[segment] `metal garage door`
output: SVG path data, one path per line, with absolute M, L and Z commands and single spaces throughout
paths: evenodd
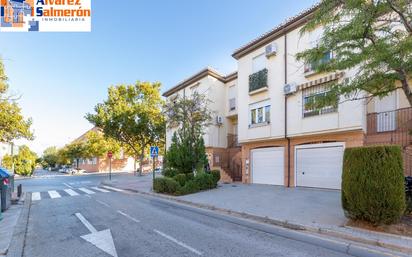
M 343 161 L 344 143 L 332 143 L 328 144 L 322 144 L 299 146 L 296 147 L 296 186 L 335 189 L 341 189 L 341 181 Z
M 266 148 L 256 149 L 251 151 L 251 157 L 252 163 L 251 167 L 252 173 L 252 183 L 259 184 L 284 185 L 284 147 L 274 147 L 272 148 Z

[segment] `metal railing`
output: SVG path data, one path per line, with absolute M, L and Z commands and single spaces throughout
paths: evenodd
M 268 87 L 268 71 L 267 69 L 263 69 L 263 70 L 257 72 L 250 75 L 249 78 L 249 92 L 250 92 L 266 87 Z

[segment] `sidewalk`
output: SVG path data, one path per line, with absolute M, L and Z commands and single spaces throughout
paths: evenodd
M 152 183 L 151 176 L 130 177 L 103 182 L 108 185 L 135 192 L 149 194 L 203 208 L 219 211 L 233 215 L 298 230 L 304 230 L 372 245 L 385 247 L 389 249 L 406 252 L 412 255 L 412 238 L 348 227 L 345 228 L 346 218 L 341 207 L 340 192 L 332 190 L 297 188 L 290 188 L 262 185 L 230 184 L 221 184 L 217 189 L 184 196 L 176 197 L 157 194 L 151 191 Z
M 20 202 L 16 205 L 12 205 L 6 212 L 2 213 L 3 218 L 0 222 L 0 256 L 6 256 L 13 236 L 14 230 L 17 224 L 18 220 L 20 216 L 23 205 L 23 202 L 18 201 Z

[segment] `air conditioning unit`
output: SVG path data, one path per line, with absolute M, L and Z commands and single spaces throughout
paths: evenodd
M 222 125 L 223 123 L 223 117 L 221 116 L 217 116 L 216 119 L 216 124 L 218 125 Z
M 265 49 L 266 57 L 268 58 L 277 54 L 277 45 L 274 43 L 270 43 L 272 44 L 267 45 Z
M 291 84 L 286 84 L 284 87 L 284 93 L 285 95 L 289 95 L 295 93 L 297 91 L 297 87 L 296 83 L 289 83 Z

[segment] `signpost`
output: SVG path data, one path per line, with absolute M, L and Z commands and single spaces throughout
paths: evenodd
M 113 154 L 110 150 L 107 154 L 107 156 L 109 159 L 109 180 L 111 180 L 112 164 L 112 160 Z
M 153 184 L 154 186 L 155 175 L 156 161 L 155 163 L 157 156 L 158 158 L 159 152 L 159 148 L 156 146 L 151 146 L 150 150 L 150 154 L 153 160 Z

